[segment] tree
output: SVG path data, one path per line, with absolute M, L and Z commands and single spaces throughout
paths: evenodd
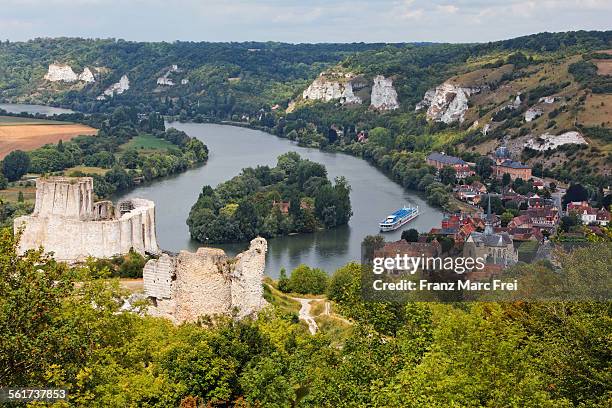
M 24 196 L 22 191 L 19 191 L 18 196 L 17 202 L 19 203 L 23 203 L 24 201 Z
M 444 184 L 448 185 L 452 185 L 456 184 L 456 171 L 453 167 L 449 166 L 444 166 L 440 171 L 439 173 L 441 182 Z
M 510 174 L 506 173 L 504 173 L 502 177 L 502 186 L 505 186 L 503 187 L 510 185 L 511 181 L 512 181 L 511 178 Z
M 381 127 L 376 127 L 369 132 L 368 139 L 368 143 L 370 143 L 378 146 L 383 147 L 388 150 L 392 149 L 394 144 L 394 140 L 389 130 L 385 128 Z
M 401 235 L 401 239 L 402 239 L 408 242 L 417 242 L 419 238 L 419 232 L 415 229 L 410 228 L 412 229 L 404 230 Z
M 455 243 L 454 239 L 450 237 L 445 236 L 439 239 L 439 240 L 441 247 L 441 249 L 443 253 L 447 253 L 452 249 L 455 244 Z
M 28 155 L 24 152 L 20 150 L 14 150 L 5 157 L 2 163 L 2 172 L 8 180 L 10 182 L 18 180 L 24 175 L 28 172 L 30 164 L 30 159 Z
M 141 160 L 140 160 L 138 152 L 134 149 L 127 149 L 123 154 L 120 159 L 120 161 L 126 168 L 133 169 L 137 169 L 140 164 Z
M 280 272 L 280 276 L 278 282 L 278 288 L 281 292 L 286 293 L 290 292 L 291 291 L 290 282 L 286 274 L 286 270 L 285 268 L 281 268 Z
M 114 186 L 117 191 L 121 191 L 130 188 L 133 184 L 133 180 L 131 176 L 121 167 L 116 166 L 106 173 L 104 177 L 107 182 Z
M 580 225 L 581 221 L 579 217 L 574 213 L 566 216 L 563 216 L 561 219 L 560 227 L 563 232 L 569 232 L 576 226 Z
M 328 284 L 327 295 L 330 300 L 338 302 L 343 301 L 348 294 L 353 290 L 353 286 L 360 284 L 359 279 L 359 274 L 354 274 L 353 269 L 361 270 L 358 264 L 348 264 L 336 270 L 330 279 Z
M 501 216 L 501 223 L 503 227 L 506 227 L 510 221 L 514 218 L 514 214 L 513 213 L 509 211 L 505 211 Z
M 494 163 L 489 157 L 483 156 L 476 161 L 476 172 L 483 180 L 488 178 L 492 175 L 492 171 L 493 171 L 492 167 Z
M 303 264 L 293 270 L 290 279 L 289 278 L 291 291 L 302 294 L 314 294 L 316 295 L 325 293 L 327 287 L 328 275 L 323 270 L 316 268 L 311 268 Z
M 577 202 L 588 201 L 589 194 L 585 187 L 580 184 L 576 183 L 577 184 L 571 184 L 569 188 L 567 189 L 566 193 L 563 197 L 563 203 L 564 207 L 571 202 Z
M 0 190 L 6 189 L 8 186 L 8 181 L 2 172 L 0 172 Z
M 384 237 L 379 234 L 377 235 L 369 235 L 364 238 L 361 245 L 362 249 L 362 256 L 366 261 L 370 261 L 373 259 L 375 251 L 383 247 L 385 243 Z
M 129 252 L 125 257 L 122 258 L 118 271 L 119 276 L 125 278 L 135 278 L 142 277 L 143 269 L 146 263 L 146 259 L 140 254 L 136 252 L 131 248 Z
M 327 139 L 330 144 L 334 144 L 337 141 L 338 137 L 337 131 L 331 127 L 328 130 L 327 135 Z

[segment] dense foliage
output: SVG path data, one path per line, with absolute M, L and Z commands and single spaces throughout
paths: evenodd
M 10 182 L 18 180 L 27 173 L 30 167 L 30 159 L 26 153 L 20 150 L 16 150 L 9 153 L 2 161 L 2 173 L 5 178 Z
M 257 236 L 272 237 L 297 232 L 312 232 L 319 228 L 332 228 L 347 224 L 352 214 L 349 194 L 350 188 L 344 178 L 337 178 L 334 185 L 327 179 L 327 171 L 323 165 L 303 159 L 295 151 L 279 156 L 276 167 L 261 166 L 243 169 L 241 174 L 221 184 L 215 189 L 209 186 L 205 186 L 191 210 L 187 221 L 192 237 L 202 242 L 237 242 L 249 240 Z
M 47 89 L 37 97 L 39 102 L 69 106 L 78 111 L 95 112 L 111 111 L 116 106 L 137 106 L 140 112 L 159 111 L 164 114 L 198 116 L 230 116 L 235 112 L 253 112 L 270 103 L 286 103 L 299 88 L 325 68 L 340 61 L 346 56 L 358 51 L 381 48 L 384 44 L 287 44 L 270 42 L 220 43 L 190 42 L 148 43 L 109 39 L 90 40 L 65 38 L 51 39 L 46 38 L 22 42 L 0 42 L 0 99 L 6 99 L 32 93 L 42 87 Z M 103 67 L 96 82 L 79 91 L 43 81 L 48 65 L 57 61 L 71 65 L 79 73 L 86 67 Z M 124 74 L 130 78 L 130 91 L 102 103 L 95 98 Z M 189 83 L 160 89 L 156 82 L 174 64 L 182 71 L 170 77 L 179 85 L 182 79 L 188 79 Z
M 206 161 L 208 157 L 208 147 L 201 141 L 173 128 L 165 129 L 164 120 L 159 114 L 138 115 L 134 108 L 118 107 L 109 114 L 98 114 L 86 117 L 81 114 L 61 114 L 58 119 L 76 121 L 97 126 L 99 130 L 96 136 L 79 136 L 67 142 L 60 141 L 56 144 L 49 144 L 29 152 L 13 151 L 3 161 L 3 172 L 10 175 L 9 181 L 18 180 L 24 173 L 54 174 L 77 166 L 93 167 L 110 170 L 103 175 L 97 174 L 88 174 L 81 171 L 70 171 L 68 175 L 75 176 L 92 175 L 95 179 L 94 188 L 98 197 L 106 197 L 117 191 L 129 189 L 139 180 L 150 180 L 183 171 Z M 169 141 L 169 149 L 138 149 L 127 147 L 132 139 L 145 136 Z
M 323 294 L 327 291 L 328 277 L 326 272 L 321 269 L 313 268 L 303 264 L 295 268 L 291 273 L 290 278 L 286 278 L 284 270 L 282 272 L 278 284 L 278 288 L 283 292 L 292 292 L 302 294 L 309 294 L 318 295 Z
M 23 387 L 38 384 L 68 389 L 68 406 L 118 407 L 133 406 L 166 407 L 203 405 L 333 407 L 363 406 L 458 407 L 499 407 L 514 406 L 569 407 L 608 406 L 611 392 L 609 335 L 612 324 L 610 303 L 589 302 L 436 304 L 432 303 L 392 304 L 362 302 L 360 290 L 360 265 L 350 264 L 337 271 L 330 285 L 334 306 L 351 321 L 341 331 L 321 332 L 313 337 L 289 312 L 271 305 L 254 320 L 233 321 L 226 319 L 176 326 L 167 321 L 120 311 L 118 282 L 101 279 L 109 274 L 91 265 L 71 269 L 33 250 L 23 257 L 15 256 L 16 243 L 10 231 L 2 230 L 0 239 L 0 383 Z M 583 248 L 574 256 L 565 259 L 563 269 L 578 272 L 596 263 L 609 269 L 609 248 Z M 523 272 L 545 272 L 546 265 L 521 265 Z

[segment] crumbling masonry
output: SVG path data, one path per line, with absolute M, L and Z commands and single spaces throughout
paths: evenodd
M 223 250 L 211 248 L 199 248 L 196 253 L 181 251 L 177 256 L 163 255 L 158 259 L 148 261 L 143 271 L 144 289 L 145 294 L 154 304 L 147 310 L 150 315 L 168 318 L 175 323 L 192 322 L 205 315 L 235 315 L 239 318 L 254 314 L 266 305 L 263 295 L 262 281 L 265 267 L 265 258 L 267 250 L 267 241 L 261 237 L 251 241 L 249 249 L 239 255 L 234 259 L 230 259 Z
M 29 249 L 44 248 L 46 252 L 53 252 L 56 260 L 71 262 L 82 261 L 88 257 L 105 258 L 127 253 L 132 249 L 141 254 L 159 254 L 160 250 L 157 243 L 155 227 L 155 207 L 153 202 L 145 199 L 133 199 L 120 202 L 116 207 L 109 201 L 93 202 L 93 179 L 89 177 L 44 177 L 36 180 L 36 198 L 34 212 L 30 215 L 16 218 L 14 222 L 15 231 L 23 229 L 19 248 L 20 254 Z

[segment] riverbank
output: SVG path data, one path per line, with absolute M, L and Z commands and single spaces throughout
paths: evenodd
M 248 128 L 217 124 L 206 124 L 167 122 L 166 127 L 173 127 L 201 140 L 209 147 L 210 153 L 207 165 L 181 174 L 138 186 L 133 191 L 113 196 L 114 201 L 136 197 L 147 198 L 156 202 L 157 214 L 158 240 L 162 248 L 176 252 L 183 249 L 194 250 L 203 245 L 221 248 L 231 255 L 244 251 L 245 244 L 208 245 L 191 240 L 185 221 L 193 204 L 197 199 L 204 185 L 216 186 L 239 173 L 242 168 L 263 165 L 274 167 L 278 156 L 291 151 L 299 153 L 303 158 L 323 164 L 327 169 L 330 180 L 340 176 L 346 177 L 352 188 L 350 193 L 353 215 L 348 225 L 333 229 L 270 239 L 266 267 L 266 275 L 277 277 L 281 267 L 291 270 L 301 264 L 316 265 L 330 273 L 347 263 L 361 260 L 361 242 L 366 235 L 378 234 L 378 222 L 404 204 L 418 205 L 422 214 L 405 227 L 426 231 L 439 224 L 443 216 L 440 210 L 431 206 L 418 194 L 404 189 L 366 161 L 350 155 L 340 153 L 324 152 L 318 149 L 302 147 L 287 139 L 276 137 L 272 138 L 270 134 Z M 401 230 L 385 234 L 388 240 L 400 240 Z

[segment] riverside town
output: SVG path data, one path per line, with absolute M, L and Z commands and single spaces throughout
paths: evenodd
M 601 408 L 612 406 L 612 4 L 602 0 L 493 1 L 461 0 L 254 1 L 92 1 L 4 0 L 0 11 L 0 407 L 284 408 L 369 407 L 386 408 Z

